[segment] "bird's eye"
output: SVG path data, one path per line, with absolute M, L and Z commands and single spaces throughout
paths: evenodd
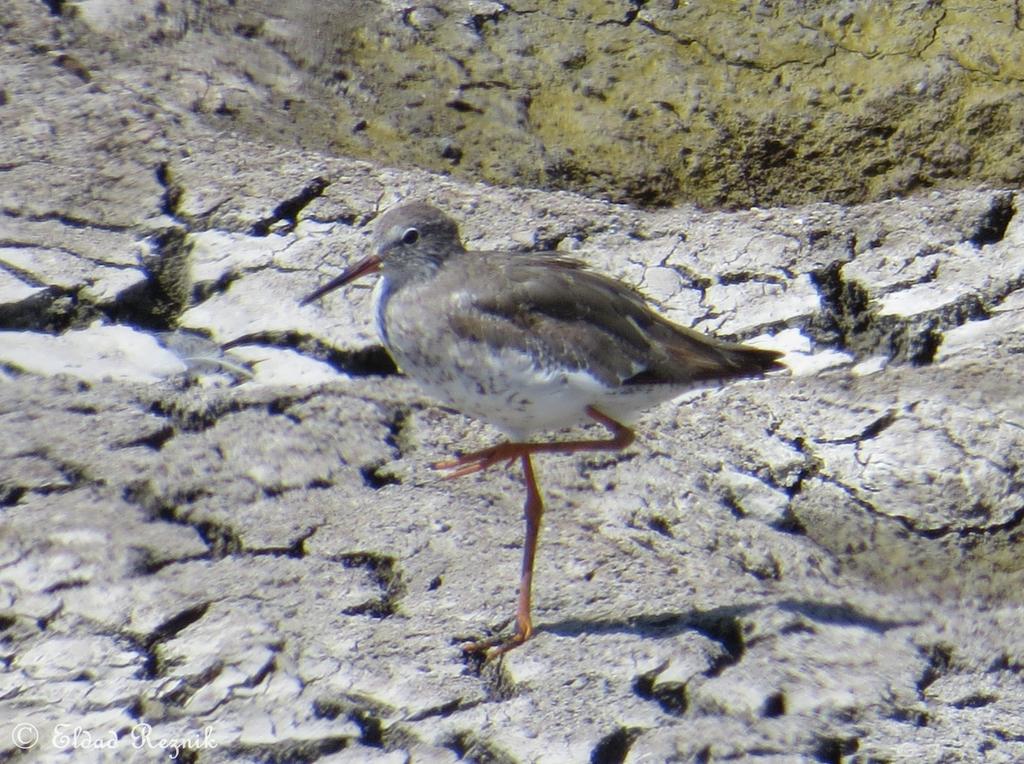
M 407 245 L 413 245 L 419 238 L 419 232 L 415 227 L 408 228 L 403 234 L 402 239 L 403 243 Z

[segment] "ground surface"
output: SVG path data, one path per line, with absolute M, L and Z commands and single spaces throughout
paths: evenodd
M 646 212 L 563 193 L 499 189 L 379 166 L 220 129 L 199 109 L 174 111 L 142 70 L 95 67 L 85 77 L 65 59 L 6 36 L 0 231 L 0 756 L 23 761 L 166 761 L 164 745 L 187 743 L 184 761 L 1016 761 L 1024 758 L 1021 528 L 1024 523 L 1024 228 L 1015 191 L 967 190 L 857 206 L 819 204 L 728 213 L 682 207 Z M 391 365 L 372 332 L 368 289 L 355 287 L 304 309 L 297 299 L 366 251 L 368 224 L 380 210 L 409 195 L 429 199 L 458 218 L 471 248 L 559 249 L 640 287 L 672 320 L 784 350 L 791 372 L 686 398 L 650 411 L 638 422 L 638 442 L 623 454 L 541 458 L 538 466 L 548 505 L 535 587 L 535 639 L 486 667 L 464 658 L 457 643 L 501 627 L 513 610 L 521 539 L 522 486 L 514 471 L 444 482 L 429 466 L 440 457 L 492 443 L 497 434 L 429 401 Z
M 123 86 L 138 97 L 113 109 L 113 118 L 143 112 L 160 124 L 201 118 L 221 131 L 245 133 L 262 142 L 433 170 L 495 185 L 554 188 L 643 205 L 698 204 L 735 207 L 877 200 L 933 187 L 1018 186 L 1024 178 L 1024 147 L 1018 139 L 1024 119 L 1021 9 L 1015 0 L 864 2 L 852 0 L 792 0 L 727 3 L 612 0 L 394 2 L 390 0 L 220 2 L 216 0 L 9 0 L 0 12 L 5 47 L 14 59 L 1 82 L 5 129 L 49 94 L 74 89 L 102 92 L 87 111 L 94 128 Z M 103 151 L 142 139 L 158 144 L 160 131 L 121 126 Z M 21 141 L 51 146 L 46 132 L 28 132 Z M 157 150 L 181 149 L 174 140 Z

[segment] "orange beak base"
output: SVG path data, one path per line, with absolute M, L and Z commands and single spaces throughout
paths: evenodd
M 341 287 L 366 275 L 378 272 L 382 262 L 378 255 L 369 255 L 345 270 L 341 274 L 315 290 L 300 301 L 300 306 L 305 306 L 337 288 Z

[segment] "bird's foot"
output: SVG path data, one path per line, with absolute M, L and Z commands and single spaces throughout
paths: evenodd
M 533 627 L 529 616 L 523 617 L 517 616 L 517 624 L 515 632 L 509 637 L 496 636 L 476 641 L 463 643 L 461 646 L 462 652 L 469 655 L 482 654 L 485 663 L 521 645 L 529 639 L 533 632 Z
M 530 454 L 530 444 L 506 442 L 481 450 L 460 456 L 454 459 L 442 461 L 433 464 L 434 469 L 449 471 L 444 477 L 450 479 L 466 476 L 485 470 L 501 462 L 505 462 L 509 465 L 521 456 Z

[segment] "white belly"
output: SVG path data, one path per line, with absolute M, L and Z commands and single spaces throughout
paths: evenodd
M 458 358 L 448 365 L 449 374 L 439 377 L 436 368 L 421 368 L 396 359 L 410 377 L 416 379 L 427 394 L 444 402 L 467 415 L 490 423 L 515 439 L 523 439 L 540 431 L 555 431 L 592 421 L 585 410 L 590 405 L 619 422 L 628 424 L 636 413 L 681 394 L 685 390 L 667 386 L 608 389 L 592 376 L 582 371 L 542 371 L 535 366 L 532 358 L 520 352 L 505 350 L 498 356 L 481 355 L 472 359 Z
M 432 327 L 416 322 L 409 312 L 387 308 L 387 331 L 384 331 L 379 281 L 375 296 L 375 313 L 381 339 L 400 368 L 431 396 L 469 416 L 491 423 L 514 439 L 524 439 L 537 432 L 558 430 L 592 421 L 585 412 L 589 405 L 623 424 L 629 424 L 632 415 L 683 393 L 686 389 L 670 385 L 624 386 L 610 388 L 585 371 L 557 368 L 540 368 L 533 357 L 517 349 L 506 348 L 497 352 L 485 343 L 456 338 L 442 323 Z

